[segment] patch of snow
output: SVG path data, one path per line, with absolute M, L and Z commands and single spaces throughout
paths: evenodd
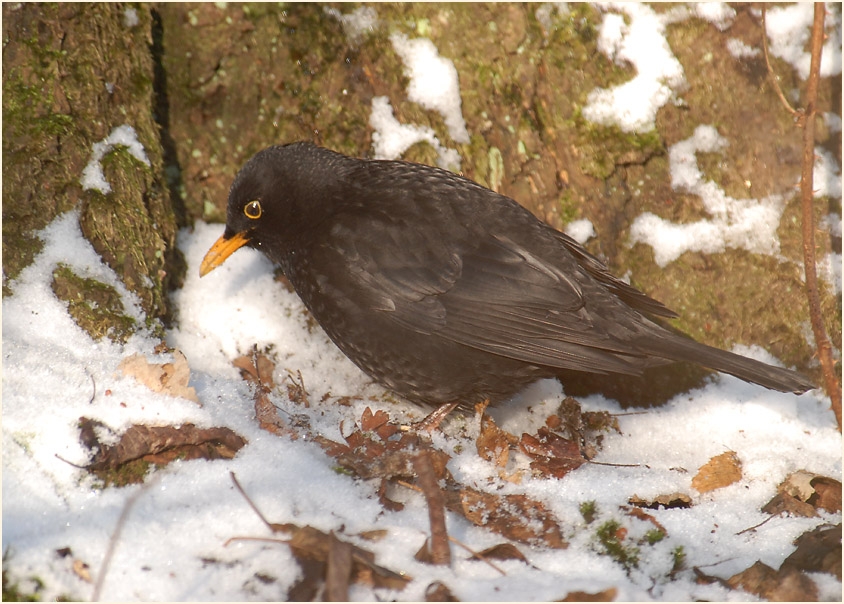
M 94 143 L 91 158 L 83 171 L 80 182 L 84 190 L 94 189 L 104 194 L 111 192 L 111 187 L 105 178 L 101 163 L 102 158 L 116 146 L 123 146 L 134 157 L 148 166 L 150 165 L 143 146 L 138 140 L 134 128 L 125 124 L 113 129 L 109 136 L 99 142 Z
M 726 248 L 745 249 L 754 253 L 777 255 L 780 250 L 777 230 L 784 206 L 782 196 L 774 195 L 761 199 L 735 199 L 729 196 L 714 182 L 705 178 L 698 167 L 695 153 L 700 152 L 717 152 L 726 146 L 727 142 L 713 126 L 701 125 L 696 128 L 693 136 L 672 146 L 669 151 L 671 186 L 675 190 L 699 196 L 711 218 L 684 224 L 673 223 L 647 211 L 637 217 L 631 226 L 631 243 L 640 242 L 653 246 L 656 264 L 664 267 L 686 251 L 696 251 L 711 253 L 722 251 Z
M 428 109 L 438 111 L 443 117 L 452 139 L 459 143 L 469 143 L 469 136 L 462 113 L 458 73 L 452 61 L 441 56 L 431 40 L 426 38 L 409 39 L 404 34 L 395 33 L 389 37 L 395 50 L 405 64 L 406 74 L 410 79 L 407 90 L 409 99 Z
M 595 232 L 594 227 L 589 219 L 582 219 L 573 221 L 566 225 L 564 232 L 581 244 L 585 244 L 589 239 L 595 236 Z
M 810 53 L 806 50 L 810 39 L 814 8 L 812 3 L 798 3 L 768 8 L 766 15 L 766 30 L 769 37 L 769 50 L 771 54 L 788 62 L 796 69 L 799 76 L 804 80 L 808 78 L 811 58 Z M 841 74 L 841 52 L 842 48 L 841 27 L 841 11 L 834 8 L 832 3 L 827 3 L 827 15 L 825 19 L 825 33 L 828 37 L 823 46 L 821 59 L 820 74 L 823 78 Z
M 456 150 L 447 149 L 440 142 L 432 129 L 426 126 L 420 126 L 400 123 L 395 117 L 389 99 L 385 96 L 372 98 L 372 110 L 370 116 L 370 124 L 374 130 L 372 137 L 373 141 L 374 155 L 376 159 L 398 159 L 409 148 L 418 142 L 426 141 L 438 151 L 438 159 L 437 163 L 440 167 L 460 170 L 460 157 Z
M 597 88 L 589 93 L 583 115 L 587 120 L 604 125 L 617 125 L 623 132 L 642 132 L 654 129 L 656 111 L 674 97 L 675 92 L 685 83 L 683 68 L 672 52 L 665 37 L 665 21 L 647 5 L 633 3 L 610 3 L 601 6 L 607 11 L 599 31 L 598 46 L 600 51 L 621 66 L 630 62 L 637 74 L 629 81 L 611 88 Z M 630 23 L 625 23 L 623 15 L 629 17 Z

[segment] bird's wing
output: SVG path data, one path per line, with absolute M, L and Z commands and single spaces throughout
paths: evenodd
M 353 216 L 335 223 L 325 246 L 310 253 L 323 255 L 320 266 L 334 266 L 332 280 L 341 280 L 337 288 L 358 300 L 358 304 L 398 325 L 420 333 L 431 334 L 475 348 L 530 363 L 571 369 L 639 373 L 643 355 L 634 345 L 635 336 L 650 322 L 637 322 L 639 315 L 618 299 L 617 294 L 598 280 L 546 230 L 537 228 L 534 234 L 543 241 L 524 246 L 503 235 L 471 234 L 471 228 L 452 222 L 436 231 L 423 219 L 416 223 L 398 222 L 395 216 Z M 458 230 L 469 229 L 468 233 L 442 232 L 442 228 Z

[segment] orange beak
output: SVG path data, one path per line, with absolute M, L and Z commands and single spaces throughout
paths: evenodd
M 249 242 L 249 238 L 245 233 L 241 232 L 236 234 L 230 238 L 226 238 L 225 235 L 221 236 L 207 252 L 200 266 L 200 278 L 219 266 L 233 253 L 238 249 Z

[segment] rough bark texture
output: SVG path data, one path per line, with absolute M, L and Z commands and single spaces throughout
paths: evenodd
M 669 46 L 684 67 L 688 88 L 680 93 L 683 104 L 668 104 L 659 111 L 655 131 L 638 135 L 591 124 L 580 115 L 589 91 L 629 80 L 634 69 L 614 64 L 596 49 L 600 9 L 572 4 L 570 16 L 553 15 L 548 32 L 536 18 L 537 4 L 374 4 L 380 24 L 353 42 L 321 4 L 164 4 L 135 6 L 141 23 L 131 28 L 124 24 L 125 5 L 3 5 L 3 221 L 4 293 L 39 247 L 32 234 L 59 213 L 79 206 L 84 234 L 138 296 L 151 318 L 168 319 L 167 291 L 181 271 L 173 241 L 177 227 L 197 219 L 222 222 L 230 181 L 244 161 L 266 145 L 306 139 L 359 157 L 372 154 L 371 98 L 387 94 L 399 122 L 431 126 L 444 144 L 461 152 L 463 174 L 514 198 L 558 228 L 579 217 L 591 219 L 597 234 L 586 246 L 639 287 L 681 314 L 677 328 L 713 346 L 760 343 L 783 361 L 819 378 L 806 337 L 808 310 L 803 293 L 799 205 L 795 188 L 800 172 L 800 133 L 770 88 L 763 57 L 735 60 L 724 47 L 729 36 L 760 49 L 762 30 L 749 5 L 737 5 L 733 24 L 726 32 L 693 17 L 667 27 Z M 663 269 L 655 264 L 650 246 L 629 244 L 629 225 L 644 210 L 678 223 L 708 218 L 698 198 L 671 191 L 666 148 L 690 136 L 699 124 L 713 124 L 730 145 L 721 153 L 698 155 L 701 171 L 734 198 L 761 198 L 778 192 L 789 198 L 779 229 L 783 259 L 734 250 L 716 254 L 686 253 Z M 428 37 L 459 71 L 463 113 L 471 139 L 467 144 L 453 143 L 440 115 L 407 100 L 404 67 L 388 39 L 391 32 Z M 134 126 L 152 164 L 148 168 L 118 148 L 102 162 L 113 191 L 106 195 L 82 190 L 78 180 L 95 144 L 124 122 Z M 633 398 L 661 399 L 690 385 L 702 375 L 684 367 L 660 372 L 646 382 L 622 384 Z M 833 342 L 841 342 L 840 298 L 821 282 L 822 311 Z M 841 76 L 821 81 L 817 111 L 840 113 Z M 818 122 L 818 142 L 840 160 L 840 135 Z M 784 90 L 806 88 L 788 64 L 773 59 Z M 404 158 L 432 163 L 437 155 L 428 144 L 418 144 Z M 817 257 L 841 247 L 841 240 L 819 231 Z M 818 221 L 831 210 L 841 213 L 839 199 L 817 204 Z M 350 13 L 357 5 L 334 5 L 342 13 Z

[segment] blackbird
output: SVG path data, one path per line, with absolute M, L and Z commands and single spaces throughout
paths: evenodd
M 541 222 L 514 200 L 446 170 L 409 162 L 353 158 L 304 142 L 266 148 L 250 159 L 237 174 L 229 193 L 225 231 L 204 257 L 199 273 L 203 277 L 244 244 L 262 251 L 281 269 L 301 299 L 334 343 L 370 377 L 411 401 L 431 405 L 455 403 L 467 408 L 488 398 L 493 404 L 506 400 L 536 380 L 569 371 L 639 375 L 646 369 L 679 360 L 694 363 L 782 392 L 802 393 L 815 386 L 800 374 L 695 342 L 652 321 L 648 316 L 671 318 L 679 315 L 611 274 L 606 266 L 570 237 Z

